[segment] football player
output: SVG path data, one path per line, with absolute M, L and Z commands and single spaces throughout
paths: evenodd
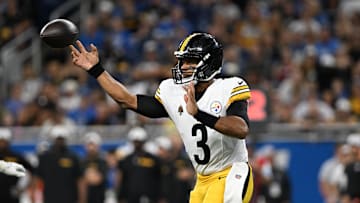
M 0 172 L 7 175 L 11 176 L 22 177 L 26 175 L 26 171 L 25 167 L 21 164 L 22 162 L 23 159 L 16 154 L 14 154 L 10 149 L 9 151 L 9 146 L 12 135 L 10 130 L 6 128 L 0 128 Z M 15 161 L 16 161 L 21 163 L 16 163 Z
M 154 96 L 136 95 L 129 92 L 124 85 L 117 81 L 106 71 L 102 67 L 99 61 L 97 48 L 92 44 L 90 52 L 86 50 L 81 42 L 77 41 L 78 49 L 71 45 L 70 46 L 73 63 L 95 77 L 105 91 L 120 104 L 129 109 L 151 118 L 168 117 L 173 121 L 183 140 L 187 152 L 197 173 L 196 185 L 190 195 L 190 203 L 250 202 L 253 189 L 253 181 L 251 168 L 248 163 L 248 154 L 245 139 L 249 131 L 249 120 L 247 114 L 247 101 L 250 97 L 250 89 L 246 82 L 239 77 L 221 78 L 214 78 L 221 71 L 223 52 L 222 46 L 212 35 L 205 33 L 193 33 L 185 38 L 174 53 L 179 62 L 172 70 L 173 78 L 162 81 Z

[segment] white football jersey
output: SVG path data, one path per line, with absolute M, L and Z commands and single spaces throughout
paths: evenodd
M 226 136 L 219 132 L 211 128 L 206 126 L 198 121 L 186 111 L 186 104 L 184 100 L 185 91 L 181 85 L 174 84 L 172 78 L 162 81 L 154 97 L 159 100 L 165 108 L 180 134 L 184 143 L 187 152 L 198 174 L 205 175 L 220 171 L 230 166 L 235 162 L 248 162 L 248 155 L 245 140 Z M 225 116 L 227 107 L 233 102 L 240 100 L 246 100 L 250 98 L 250 89 L 243 79 L 236 77 L 226 78 L 215 79 L 213 83 L 208 87 L 203 95 L 197 102 L 198 108 L 205 112 L 215 116 Z

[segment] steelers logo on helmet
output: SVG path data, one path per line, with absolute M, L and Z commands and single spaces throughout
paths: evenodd
M 193 33 L 185 38 L 180 44 L 178 48 L 174 53 L 175 56 L 178 60 L 178 62 L 174 68 L 172 68 L 172 74 L 174 83 L 179 84 L 183 84 L 187 83 L 191 81 L 199 82 L 204 81 L 208 81 L 212 79 L 221 72 L 222 63 L 223 57 L 223 50 L 222 46 L 212 35 L 205 33 Z M 190 70 L 184 71 L 181 68 L 184 60 L 196 60 L 196 66 Z

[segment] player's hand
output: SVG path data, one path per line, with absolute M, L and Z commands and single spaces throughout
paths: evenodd
M 22 177 L 26 175 L 26 169 L 20 164 L 13 162 L 8 162 L 1 160 L 0 161 L 0 172 L 2 172 L 8 175 L 16 176 L 18 177 Z
M 184 86 L 184 90 L 186 91 L 186 95 L 185 93 L 184 98 L 186 105 L 186 109 L 189 114 L 194 116 L 198 111 L 198 107 L 195 98 L 195 89 L 194 84 L 195 83 L 191 82 L 189 84 Z
M 99 58 L 97 48 L 92 44 L 90 45 L 91 49 L 90 52 L 86 50 L 86 49 L 83 45 L 78 39 L 76 42 L 76 43 L 79 49 L 79 50 L 72 45 L 68 45 L 71 50 L 72 62 L 76 65 L 86 70 L 88 70 L 99 62 Z

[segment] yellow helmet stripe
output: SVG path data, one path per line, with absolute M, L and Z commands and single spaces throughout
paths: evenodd
M 180 50 L 178 51 L 184 51 L 187 45 L 191 39 L 195 36 L 201 34 L 199 33 L 196 33 L 189 35 L 183 42 L 180 47 Z

